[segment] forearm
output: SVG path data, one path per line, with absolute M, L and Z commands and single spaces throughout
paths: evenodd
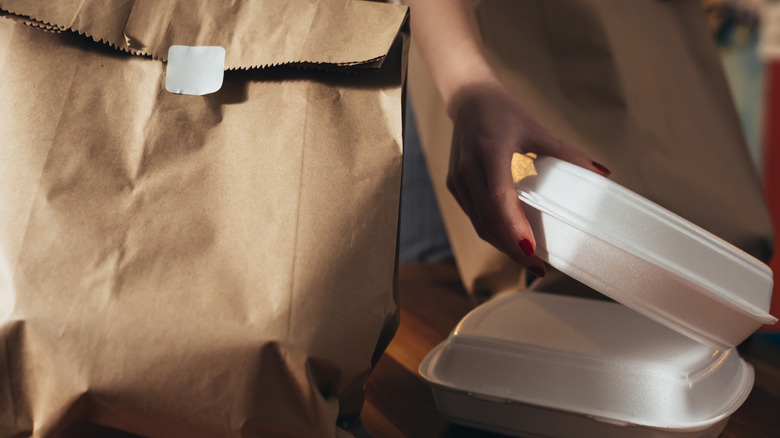
M 411 17 L 412 35 L 423 57 L 444 100 L 448 112 L 452 117 L 452 100 L 466 87 L 479 83 L 494 83 L 498 84 L 498 80 L 485 59 L 484 50 L 474 13 L 472 0 L 404 0 L 411 8 Z

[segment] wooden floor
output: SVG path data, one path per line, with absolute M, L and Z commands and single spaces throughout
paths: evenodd
M 369 379 L 367 389 L 367 400 L 362 416 L 365 427 L 374 438 L 499 437 L 499 435 L 451 425 L 436 410 L 430 389 L 417 375 L 418 365 L 426 354 L 447 336 L 449 332 L 472 307 L 460 284 L 456 269 L 451 264 L 402 265 L 399 274 L 399 295 L 401 306 L 401 324 L 396 336 Z M 731 418 L 721 438 L 780 438 L 780 346 L 752 338 L 740 347 L 740 354 L 755 367 L 756 383 L 747 401 Z

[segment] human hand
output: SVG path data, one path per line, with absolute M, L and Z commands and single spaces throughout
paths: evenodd
M 608 169 L 588 158 L 585 154 L 555 136 L 538 122 L 530 112 L 507 88 L 497 81 L 488 81 L 467 86 L 460 90 L 448 103 L 448 112 L 454 123 L 453 141 L 451 150 L 447 187 L 469 218 L 480 237 L 511 257 L 539 277 L 545 274 L 545 263 L 534 255 L 536 244 L 533 232 L 524 214 L 513 183 L 510 164 L 514 152 L 553 156 L 606 176 L 611 173 Z

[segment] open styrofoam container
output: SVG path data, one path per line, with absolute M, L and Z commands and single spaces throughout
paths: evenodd
M 772 272 L 767 266 L 732 245 L 648 200 L 597 174 L 567 162 L 550 157 L 543 157 L 533 161 L 538 174 L 521 179 L 515 186 L 537 241 L 537 255 L 564 273 L 623 304 L 693 339 L 717 348 L 725 348 L 739 344 L 762 325 L 778 322 L 769 312 L 773 283 Z
M 503 294 L 476 308 L 463 319 L 445 342 L 436 347 L 421 363 L 419 373 L 432 386 L 438 409 L 452 422 L 515 436 L 542 437 L 612 438 L 617 437 L 648 438 L 674 437 L 705 438 L 718 436 L 732 413 L 743 403 L 753 386 L 753 369 L 732 349 L 718 350 L 696 342 L 616 303 L 549 294 L 527 292 Z
M 768 313 L 773 285 L 772 272 L 767 266 L 726 242 L 640 196 L 593 172 L 554 158 L 546 157 L 534 160 L 536 174 L 522 179 L 515 186 L 537 241 L 536 253 L 562 272 L 620 302 L 616 303 L 548 294 L 524 293 L 501 295 L 476 308 L 464 318 L 446 340 L 429 353 L 420 366 L 420 374 L 432 387 L 439 410 L 452 422 L 517 436 L 540 437 L 616 438 L 717 437 L 724 428 L 729 416 L 743 403 L 753 386 L 753 370 L 733 348 L 762 325 L 778 321 Z

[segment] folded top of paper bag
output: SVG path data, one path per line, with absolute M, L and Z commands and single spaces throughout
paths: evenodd
M 36 26 L 77 32 L 121 50 L 166 61 L 168 49 L 171 45 L 220 46 L 226 49 L 225 69 L 244 69 L 286 64 L 326 64 L 334 66 L 379 66 L 384 58 L 406 18 L 406 9 L 394 5 L 345 0 L 263 0 L 226 2 L 203 0 L 139 0 L 132 2 L 121 0 L 62 0 L 55 2 L 32 2 L 21 0 L 0 0 L 0 11 L 20 17 Z

